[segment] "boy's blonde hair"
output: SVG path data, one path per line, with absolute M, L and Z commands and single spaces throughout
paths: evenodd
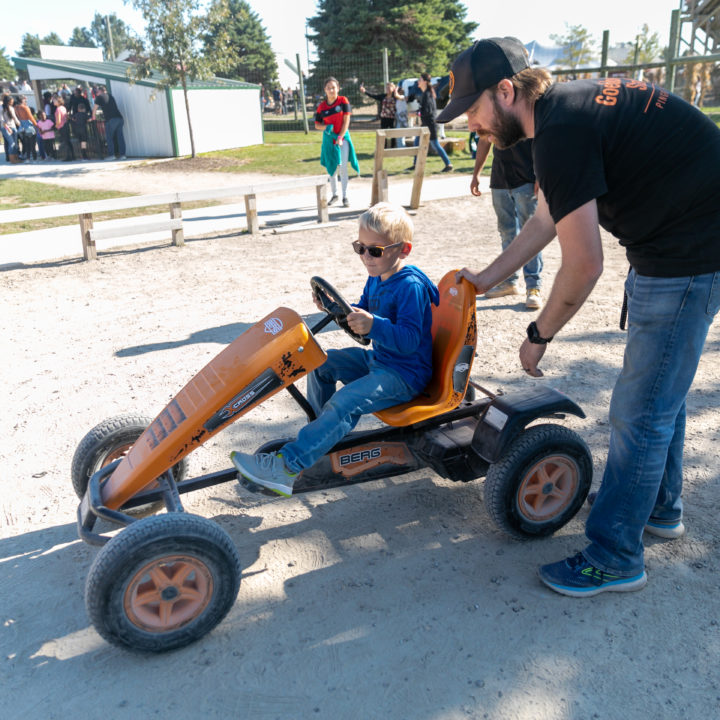
M 360 227 L 375 233 L 387 240 L 391 244 L 399 242 L 411 243 L 413 239 L 413 223 L 407 212 L 401 206 L 386 202 L 379 202 L 363 213 L 359 218 Z

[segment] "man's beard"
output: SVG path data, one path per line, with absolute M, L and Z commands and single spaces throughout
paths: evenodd
M 495 140 L 495 145 L 500 149 L 506 149 L 526 138 L 520 122 L 516 117 L 502 108 L 499 103 L 496 96 L 493 96 L 493 100 L 496 125 L 492 134 Z

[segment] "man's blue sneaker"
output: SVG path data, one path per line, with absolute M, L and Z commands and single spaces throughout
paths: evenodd
M 281 453 L 276 452 L 266 453 L 250 454 L 233 451 L 230 455 L 231 461 L 241 475 L 255 483 L 280 495 L 291 496 L 295 479 L 299 473 L 291 473 L 286 467 Z
M 685 527 L 682 520 L 665 521 L 651 517 L 644 527 L 644 531 L 652 535 L 666 539 L 675 539 L 685 535 Z M 590 506 L 593 505 L 597 496 L 597 492 L 590 492 L 587 497 L 587 501 Z
M 573 597 L 590 597 L 606 591 L 624 592 L 640 590 L 647 583 L 647 576 L 645 571 L 631 577 L 623 577 L 605 572 L 591 565 L 581 552 L 573 556 L 559 562 L 541 566 L 538 570 L 538 574 L 541 581 L 553 590 L 561 594 Z

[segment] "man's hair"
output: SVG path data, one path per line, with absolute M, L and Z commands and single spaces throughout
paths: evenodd
M 400 242 L 411 243 L 413 238 L 413 223 L 407 212 L 400 206 L 386 202 L 379 202 L 360 215 L 359 222 L 360 227 L 375 233 L 388 240 L 390 244 Z
M 552 76 L 546 69 L 538 67 L 530 67 L 521 71 L 509 78 L 515 89 L 516 95 L 520 95 L 524 99 L 531 103 L 534 102 L 545 93 L 548 88 L 552 83 Z M 497 89 L 497 84 L 492 90 L 494 96 Z

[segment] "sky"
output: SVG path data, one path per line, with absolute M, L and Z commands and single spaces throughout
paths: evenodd
M 517 0 L 502 2 L 495 0 L 466 0 L 467 19 L 479 23 L 475 38 L 510 35 L 518 37 L 526 44 L 533 40 L 551 46 L 550 34 L 565 34 L 566 25 L 581 25 L 590 31 L 599 46 L 604 30 L 610 30 L 610 45 L 633 40 L 645 22 L 652 32 L 658 32 L 661 46 L 668 44 L 671 10 L 679 8 L 680 0 Z M 41 37 L 55 30 L 66 42 L 75 26 L 89 27 L 95 13 L 114 13 L 141 34 L 143 26 L 141 15 L 120 0 L 72 0 L 67 3 L 54 0 L 34 0 L 32 13 L 17 12 L 5 13 L 0 24 L 0 48 L 4 47 L 6 55 L 13 57 L 20 47 L 23 34 L 27 32 Z M 306 19 L 316 14 L 317 0 L 247 0 L 260 19 L 278 56 L 282 84 L 290 84 L 293 74 L 283 62 L 284 57 L 295 61 L 296 53 L 300 54 L 301 64 L 306 68 L 308 51 L 305 35 Z

